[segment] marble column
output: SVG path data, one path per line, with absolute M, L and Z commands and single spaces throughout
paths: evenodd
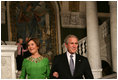
M 11 26 L 10 21 L 11 23 L 10 18 L 10 1 L 7 1 L 7 18 L 8 30 L 8 41 L 11 41 L 12 39 L 11 28 L 10 24 Z
M 111 39 L 111 49 L 112 51 L 111 50 L 112 54 L 112 59 L 113 71 L 117 72 L 117 1 L 109 1 L 110 9 L 110 25 Z
M 6 18 L 5 13 L 6 9 L 5 2 L 6 1 L 1 1 L 1 24 L 5 24 L 6 22 L 5 16 Z
M 99 38 L 98 25 L 97 10 L 97 6 L 96 8 L 97 5 L 95 1 L 87 1 L 86 4 L 86 13 L 87 27 L 87 48 L 88 52 L 87 55 L 92 71 L 95 79 L 96 78 L 101 78 L 102 76 L 101 60 L 100 57 L 100 49 Z

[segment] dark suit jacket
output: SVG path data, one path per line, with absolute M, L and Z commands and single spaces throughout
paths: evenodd
M 59 76 L 58 78 L 61 79 L 82 79 L 83 77 L 83 76 L 87 79 L 93 79 L 93 77 L 89 63 L 87 59 L 87 58 L 84 57 L 78 54 L 76 54 L 76 58 L 75 67 L 74 75 L 72 77 L 70 69 L 68 62 L 66 53 L 64 54 L 63 54 L 56 56 L 55 57 L 53 61 L 51 69 L 50 76 L 51 80 L 52 79 L 56 77 L 53 77 L 53 72 L 56 72 L 54 71 L 58 72 Z

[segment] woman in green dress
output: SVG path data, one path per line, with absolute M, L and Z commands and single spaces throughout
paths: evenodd
M 40 44 L 38 39 L 37 38 L 33 38 L 29 40 L 28 43 L 27 42 L 29 52 L 32 54 L 31 56 L 25 59 L 24 59 L 22 67 L 22 71 L 20 77 L 20 79 L 25 79 L 27 75 L 28 80 L 29 79 L 44 79 L 49 78 L 50 70 L 49 62 L 48 58 L 46 58 L 40 55 L 38 49 L 39 51 L 39 48 Z

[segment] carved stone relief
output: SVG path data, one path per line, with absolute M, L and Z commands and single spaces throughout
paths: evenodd
M 6 78 L 7 79 L 11 79 L 12 77 L 12 72 L 11 61 L 11 57 L 7 57 L 5 56 L 1 58 L 1 75 L 2 73 L 1 77 L 2 79 Z
M 85 28 L 86 23 L 85 22 L 85 16 L 78 12 L 70 12 L 66 13 L 62 13 L 61 15 L 62 27 L 75 28 Z

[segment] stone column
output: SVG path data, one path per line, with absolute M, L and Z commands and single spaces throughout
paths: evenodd
M 5 12 L 6 10 L 5 1 L 1 1 L 1 24 L 5 24 L 6 22 L 5 16 L 6 18 Z
M 87 56 L 90 63 L 91 68 L 94 76 L 94 78 L 101 78 L 102 76 L 101 60 L 100 57 L 100 49 L 99 38 L 98 25 L 97 10 L 97 6 L 96 8 L 97 5 L 95 1 L 87 1 L 86 4 L 86 11 L 87 25 L 87 48 L 88 52 Z
M 117 72 L 117 1 L 111 1 L 109 2 L 110 6 L 110 25 L 111 39 L 111 47 L 112 55 L 112 59 L 113 71 Z
M 10 21 L 10 3 L 11 2 L 7 1 L 7 17 L 8 29 L 8 40 L 11 41 L 12 39 L 11 34 L 12 36 L 11 32 L 11 28 L 10 24 L 11 26 Z

